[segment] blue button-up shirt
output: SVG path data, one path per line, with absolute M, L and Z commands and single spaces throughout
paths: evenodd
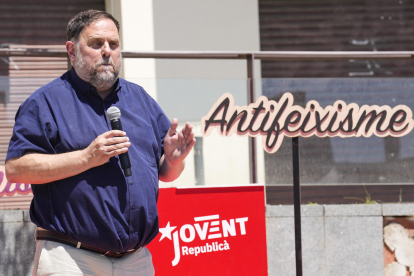
M 130 139 L 131 145 L 128 151 L 132 167 L 132 176 L 125 177 L 117 156 L 110 159 L 107 163 L 71 177 L 45 184 L 32 185 L 34 197 L 30 209 L 31 220 L 42 228 L 67 235 L 78 241 L 110 252 L 123 252 L 135 247 L 148 244 L 158 233 L 158 216 L 157 209 L 159 162 L 163 152 L 163 141 L 171 123 L 158 105 L 140 86 L 121 79 L 116 82 L 114 92 L 103 101 L 93 86 L 79 78 L 73 68 L 62 76 L 36 91 L 21 105 L 16 115 L 16 120 L 6 159 L 19 157 L 28 152 L 35 152 L 49 154 L 59 154 L 87 148 L 96 137 L 112 129 L 106 114 L 107 108 L 117 106 L 121 111 L 121 120 L 124 130 Z

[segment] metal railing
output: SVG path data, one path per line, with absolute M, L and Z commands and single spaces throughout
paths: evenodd
M 177 59 L 246 59 L 250 56 L 254 56 L 255 59 L 262 60 L 335 60 L 358 59 L 410 59 L 414 58 L 414 51 L 406 51 L 360 52 L 354 51 L 350 52 L 338 51 L 255 51 L 144 51 L 140 52 L 132 51 L 122 51 L 123 58 L 154 58 Z M 6 57 L 10 56 L 55 57 L 67 57 L 67 50 L 51 49 L 14 49 L 2 48 L 0 51 L 0 56 Z

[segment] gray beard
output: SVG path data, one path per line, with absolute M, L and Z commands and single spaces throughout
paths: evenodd
M 102 91 L 109 90 L 114 84 L 118 78 L 120 70 L 122 66 L 122 58 L 118 70 L 117 70 L 111 58 L 100 62 L 95 65 L 95 67 L 91 67 L 85 62 L 84 58 L 79 49 L 79 47 L 77 47 L 75 64 L 76 72 L 79 76 L 82 79 L 93 85 L 97 90 Z M 98 67 L 103 64 L 110 64 L 113 69 L 113 73 L 109 70 L 111 69 L 106 66 L 102 72 L 98 72 Z

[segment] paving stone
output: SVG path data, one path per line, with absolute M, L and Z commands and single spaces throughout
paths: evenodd
M 384 271 L 383 260 L 382 218 L 383 217 L 351 217 L 325 217 L 325 243 L 326 249 L 325 253 L 326 259 L 325 263 L 326 265 L 327 276 L 372 276 L 383 275 Z
M 324 206 L 322 205 L 302 205 L 301 208 L 301 216 L 304 217 L 320 217 L 324 216 Z
M 382 208 L 382 212 L 383 216 L 414 216 L 414 204 L 410 203 L 397 203 L 393 204 L 381 204 Z
M 266 218 L 267 228 L 268 265 L 269 275 L 295 276 L 295 247 L 294 224 L 294 218 L 281 217 L 279 218 Z M 304 217 L 302 220 L 302 247 L 303 269 L 303 275 L 308 276 L 324 276 L 324 236 L 323 217 Z
M 266 216 L 269 217 L 293 217 L 294 215 L 294 206 L 292 205 L 266 205 Z M 314 217 L 323 216 L 324 212 L 323 205 L 302 205 L 301 208 L 301 217 Z
M 35 243 L 34 235 L 35 228 L 34 224 L 21 222 L 14 222 L 0 223 L 0 248 L 3 248 L 0 252 L 0 275 L 4 276 L 25 275 L 31 275 L 36 244 Z
M 332 217 L 339 216 L 337 217 L 350 216 L 382 216 L 382 212 L 381 205 L 379 204 L 349 204 L 345 205 L 324 205 L 325 216 L 328 217 Z
M 31 222 L 30 215 L 30 211 L 28 210 L 23 210 L 23 218 L 24 222 Z
M 23 222 L 23 211 L 21 210 L 0 210 L 0 222 L 6 223 L 9 222 Z

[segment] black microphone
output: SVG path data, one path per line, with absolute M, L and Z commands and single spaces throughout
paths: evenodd
M 111 126 L 113 130 L 119 130 L 123 131 L 122 125 L 120 120 L 121 114 L 121 113 L 118 107 L 112 106 L 107 111 L 107 116 L 108 118 L 111 122 Z M 131 176 L 132 174 L 131 169 L 131 165 L 128 152 L 119 155 L 120 163 L 121 161 L 121 166 L 124 171 L 125 176 Z

